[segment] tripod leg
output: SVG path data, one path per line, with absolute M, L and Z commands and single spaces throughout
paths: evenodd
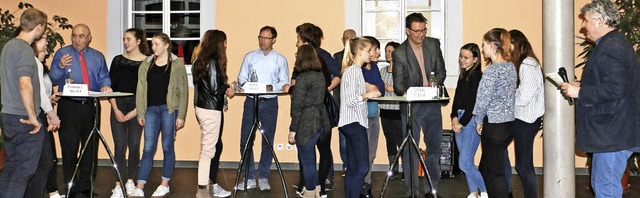
M 116 163 L 112 153 L 104 137 L 99 130 L 96 129 L 95 132 L 97 132 L 97 135 L 102 143 L 112 163 L 113 167 L 116 172 L 118 176 L 118 179 L 121 185 L 125 184 L 122 179 L 121 174 L 116 165 Z M 122 187 L 121 189 L 123 193 L 123 195 L 127 195 L 126 188 Z
M 272 145 L 267 137 L 264 133 L 263 134 L 261 129 L 262 138 L 266 139 L 267 144 L 269 147 L 269 149 L 272 154 L 274 161 L 275 159 L 275 164 L 279 173 L 279 174 L 282 184 L 284 191 L 285 197 L 288 198 L 288 194 L 286 186 L 286 183 L 284 179 L 281 167 L 275 152 Z
M 394 160 L 391 165 L 388 172 L 387 171 L 387 176 L 385 177 L 385 181 L 383 184 L 382 190 L 380 194 L 380 197 L 383 198 L 387 187 L 388 187 L 388 183 L 393 169 L 395 166 L 399 165 L 399 159 L 402 153 L 407 145 L 409 138 L 409 136 L 405 137 L 399 148 L 398 153 L 394 158 Z

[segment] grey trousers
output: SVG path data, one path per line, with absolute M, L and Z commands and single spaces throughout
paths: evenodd
M 373 118 L 368 118 L 368 127 L 367 132 L 369 144 L 369 163 L 372 164 L 376 156 L 380 131 L 380 119 L 379 115 Z M 371 184 L 371 168 L 370 168 L 365 178 L 364 182 L 368 184 Z

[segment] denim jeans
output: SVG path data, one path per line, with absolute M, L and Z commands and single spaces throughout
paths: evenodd
M 348 162 L 346 175 L 344 180 L 345 196 L 347 198 L 356 198 L 360 196 L 360 192 L 366 175 L 370 167 L 368 160 L 368 140 L 365 127 L 361 126 L 357 121 L 356 122 L 339 127 L 340 133 L 344 134 L 346 139 Z
M 412 134 L 416 141 L 416 144 L 420 145 L 420 131 L 423 131 L 424 135 L 423 140 L 426 145 L 426 166 L 436 192 L 440 180 L 441 170 L 440 161 L 441 153 L 442 131 L 442 118 L 441 107 L 439 103 L 414 103 L 412 109 L 412 115 L 413 119 L 412 128 Z M 413 181 L 413 189 L 415 194 L 419 194 L 419 181 L 417 171 L 419 163 L 418 153 L 414 149 L 409 146 L 410 142 L 408 142 L 403 151 L 402 156 L 402 165 L 405 185 L 407 189 L 407 197 L 411 194 L 411 178 Z M 407 119 L 404 113 L 401 117 L 403 128 L 403 137 L 407 137 Z M 431 192 L 432 188 L 426 180 L 423 182 L 425 192 Z M 413 156 L 411 161 L 409 155 Z
M 260 179 L 267 178 L 269 174 L 273 157 L 269 149 L 270 149 L 267 143 L 267 140 L 272 144 L 273 144 L 278 113 L 278 98 L 272 98 L 258 103 L 258 119 L 261 124 L 262 129 L 267 139 L 262 139 L 260 160 L 258 168 L 258 175 Z M 253 106 L 254 98 L 247 97 L 244 104 L 244 108 L 242 120 L 241 132 L 240 153 L 242 153 L 249 136 L 253 124 L 254 118 Z M 254 157 L 252 152 L 248 152 L 249 157 L 246 161 L 249 163 L 248 174 L 248 179 L 255 179 Z M 255 135 L 257 137 L 263 137 L 258 130 Z
M 315 190 L 316 186 L 319 185 L 318 172 L 316 169 L 316 155 L 315 146 L 323 130 L 319 130 L 305 145 L 296 144 L 298 151 L 298 159 L 300 163 L 302 170 L 302 176 L 304 181 L 304 185 L 307 190 Z M 296 142 L 299 142 L 298 136 L 296 136 Z
M 45 128 L 41 127 L 37 133 L 33 134 L 28 133 L 35 128 L 30 125 L 22 124 L 19 119 L 28 119 L 28 116 L 17 115 L 2 113 L 2 119 L 4 146 L 6 153 L 5 165 L 4 169 L 0 174 L 0 197 L 23 197 L 26 191 L 29 181 L 35 173 L 38 166 L 43 148 Z M 43 121 L 39 119 L 38 120 L 41 124 Z
M 348 162 L 347 155 L 347 149 L 346 140 L 345 136 L 341 133 L 339 133 L 339 147 L 340 157 L 342 161 L 342 169 L 345 170 L 347 166 Z
M 162 146 L 164 158 L 163 161 L 163 165 L 162 180 L 170 180 L 171 178 L 175 163 L 175 152 L 174 148 L 175 136 L 175 127 L 177 111 L 169 113 L 168 109 L 166 105 L 149 106 L 145 115 L 144 138 L 144 142 L 143 153 L 139 169 L 138 180 L 139 183 L 146 183 L 152 168 L 155 153 L 157 148 L 157 143 L 161 131 L 162 134 Z
M 116 121 L 115 114 L 112 109 L 110 117 L 110 121 L 114 143 L 114 149 L 115 147 L 114 155 L 115 161 L 122 177 L 122 180 L 126 182 L 127 179 L 134 179 L 137 174 L 138 166 L 140 162 L 140 143 L 143 127 L 139 125 L 137 118 L 133 118 L 130 120 L 123 122 Z M 124 115 L 136 108 L 135 105 L 135 96 L 116 98 L 115 99 L 118 108 Z M 125 158 L 127 151 L 128 148 L 128 162 Z M 114 174 L 116 182 L 118 181 L 117 174 Z M 126 175 L 125 172 L 125 166 L 126 168 Z
M 600 153 L 593 153 L 592 165 L 591 184 L 595 193 L 595 197 L 601 198 L 606 197 L 622 197 L 623 189 L 620 182 L 626 168 L 628 159 L 633 152 L 628 150 Z
M 524 192 L 525 198 L 537 198 L 536 176 L 533 164 L 533 149 L 535 137 L 540 129 L 541 122 L 541 118 L 537 118 L 533 123 L 528 123 L 518 119 L 513 122 L 514 134 L 514 140 L 516 163 L 516 169 L 521 180 Z
M 463 126 L 460 132 L 455 134 L 456 144 L 460 153 L 459 160 L 459 167 L 465 174 L 466 179 L 470 192 L 486 192 L 486 187 L 482 176 L 479 171 L 476 167 L 474 163 L 475 155 L 479 145 L 480 141 L 480 135 L 477 133 L 475 121 L 475 116 L 473 116 L 470 122 L 465 126 Z M 462 117 L 464 110 L 457 110 L 458 117 Z

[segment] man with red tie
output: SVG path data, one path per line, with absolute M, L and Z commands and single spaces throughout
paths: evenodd
M 97 138 L 87 139 L 93 127 L 94 117 L 94 102 L 85 98 L 61 98 L 58 103 L 58 115 L 61 121 L 59 135 L 62 152 L 64 182 L 68 185 L 70 181 L 78 159 L 79 151 L 86 141 L 89 141 L 88 147 L 80 165 L 78 174 L 73 182 L 71 194 L 76 195 L 84 194 L 86 196 L 91 196 L 91 177 L 95 178 L 95 171 L 92 173 L 92 165 L 98 162 L 93 161 L 93 156 L 97 154 L 95 147 Z M 62 93 L 65 82 L 70 73 L 73 83 L 80 84 L 87 84 L 90 91 L 111 92 L 111 82 L 106 64 L 105 59 L 102 53 L 88 46 L 92 39 L 90 30 L 88 26 L 84 24 L 79 24 L 73 27 L 71 37 L 72 45 L 61 48 L 55 53 L 52 63 L 49 75 L 54 85 L 58 85 L 58 91 Z M 98 104 L 98 112 L 100 109 L 100 104 Z M 100 111 L 96 114 L 100 116 Z

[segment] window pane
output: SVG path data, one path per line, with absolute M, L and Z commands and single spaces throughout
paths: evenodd
M 401 33 L 402 27 L 401 23 L 400 12 L 391 11 L 387 12 L 381 12 L 365 13 L 364 18 L 367 18 L 363 22 L 364 31 L 364 35 L 368 35 L 373 36 L 379 39 L 398 39 Z
M 143 29 L 146 31 L 147 38 L 151 38 L 155 33 L 159 33 L 162 32 L 162 14 L 134 14 L 133 21 L 133 27 Z
M 185 64 L 192 64 L 192 60 L 191 58 L 193 50 L 198 44 L 200 40 L 173 40 L 172 42 L 173 46 L 172 53 L 176 55 L 180 58 L 184 58 Z
M 406 6 L 407 10 L 413 10 L 417 9 L 422 10 L 436 9 L 440 9 L 440 7 L 436 7 L 436 5 L 438 5 L 440 0 L 406 0 Z
M 162 0 L 134 0 L 132 1 L 133 7 L 133 11 L 162 11 L 163 6 L 162 5 Z
M 400 1 L 398 0 L 365 0 L 365 5 L 364 9 L 366 12 L 377 11 L 394 10 L 399 11 L 400 9 Z
M 200 13 L 178 13 L 176 14 L 171 14 L 171 32 L 170 36 L 180 38 L 188 38 L 190 37 L 195 38 L 199 38 L 200 32 Z
M 170 10 L 173 11 L 196 11 L 200 10 L 200 0 L 172 0 L 170 4 Z

